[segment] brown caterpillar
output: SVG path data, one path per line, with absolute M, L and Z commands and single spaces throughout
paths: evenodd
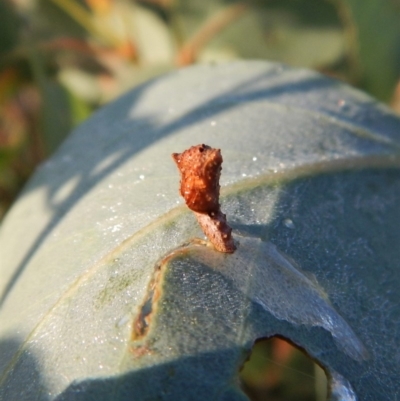
M 220 188 L 219 181 L 221 170 L 221 165 L 223 161 L 220 149 L 215 149 L 203 144 L 190 148 L 182 153 L 174 153 L 172 156 L 181 174 L 180 192 L 189 208 L 194 211 L 197 219 L 204 232 L 210 241 L 219 252 L 233 253 L 236 249 L 231 234 L 232 229 L 228 225 L 226 221 L 226 216 L 220 211 L 219 196 Z

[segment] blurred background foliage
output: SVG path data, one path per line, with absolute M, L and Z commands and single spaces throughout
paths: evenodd
M 40 162 L 51 154 L 74 127 L 86 118 L 97 108 L 137 85 L 160 74 L 196 63 L 221 62 L 238 59 L 262 59 L 283 62 L 293 66 L 312 68 L 362 89 L 400 112 L 400 0 L 258 0 L 246 1 L 212 0 L 0 0 L 0 220 L 24 183 Z M 257 343 L 241 374 L 244 387 L 253 400 L 269 399 L 326 400 L 326 377 L 319 367 L 285 342 L 275 338 L 274 341 Z M 293 372 L 301 373 L 297 379 Z
M 249 397 L 251 401 L 326 401 L 328 394 L 328 382 L 327 377 L 323 369 L 302 351 L 298 349 L 282 338 L 278 337 L 273 337 L 269 339 L 261 339 L 255 343 L 249 359 L 244 365 L 240 374 L 243 389 Z M 350 401 L 349 397 L 346 401 Z
M 94 110 L 124 92 L 154 76 L 195 63 L 220 62 L 237 59 L 263 59 L 283 62 L 296 66 L 312 68 L 345 81 L 392 105 L 395 110 L 400 111 L 400 0 L 252 0 L 248 1 L 212 0 L 0 0 L 0 219 L 15 198 L 22 185 L 40 162 L 54 150 L 75 125 L 87 118 Z

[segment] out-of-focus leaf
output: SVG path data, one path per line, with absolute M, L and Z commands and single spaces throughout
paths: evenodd
M 8 2 L 2 1 L 0 4 L 0 57 L 14 48 L 18 41 L 18 35 L 19 21 L 15 13 Z
M 63 35 L 68 37 L 85 38 L 88 34 L 84 27 L 61 8 L 50 0 L 33 0 L 31 6 L 27 9 L 22 9 L 22 12 L 24 12 L 33 26 L 33 32 L 36 34 L 38 39 L 48 40 L 53 37 L 57 37 Z
M 216 29 L 211 22 L 217 13 L 221 14 L 220 19 L 222 25 L 224 11 L 228 14 L 231 7 L 227 2 L 207 2 L 193 1 L 189 4 L 183 3 L 177 7 L 179 21 L 185 36 L 190 37 L 196 35 L 196 31 L 204 31 L 203 35 L 207 37 L 207 21 L 210 21 L 210 30 L 217 31 L 201 52 L 197 59 L 201 61 L 207 60 L 220 61 L 233 56 L 237 58 L 261 58 L 285 62 L 298 66 L 319 67 L 337 62 L 344 55 L 344 39 L 342 31 L 335 17 L 335 11 L 333 7 L 322 2 L 313 2 L 311 7 L 307 8 L 307 12 L 299 13 L 298 2 L 307 7 L 308 1 L 296 2 L 286 1 L 277 3 L 271 2 L 255 2 L 235 20 L 231 21 L 220 30 Z M 326 18 L 330 10 L 332 18 Z M 237 2 L 241 4 L 246 5 L 246 2 Z
M 0 334 L 0 396 L 11 401 L 147 400 L 161 398 L 165 400 L 246 400 L 238 385 L 238 373 L 255 339 L 280 334 L 302 347 L 330 373 L 333 400 L 393 401 L 399 389 L 400 358 L 398 353 L 400 312 L 398 265 L 399 261 L 400 181 L 400 121 L 391 111 L 360 92 L 308 71 L 291 69 L 278 64 L 256 62 L 189 68 L 148 83 L 107 106 L 79 127 L 48 162 L 37 172 L 3 222 L 0 233 L 1 285 Z M 224 158 L 222 181 L 222 207 L 234 229 L 238 250 L 232 255 L 218 253 L 194 238 L 203 236 L 193 216 L 178 196 L 179 177 L 170 155 L 200 142 L 221 148 Z
M 9 68 L 5 68 L 0 73 L 0 105 L 7 103 L 13 96 L 17 92 L 19 83 L 21 78 L 20 78 L 18 73 L 15 69 Z
M 112 13 L 107 16 L 111 23 L 114 18 L 113 28 L 118 31 L 122 30 L 121 34 L 125 34 L 137 46 L 138 56 L 141 63 L 145 65 L 170 64 L 172 63 L 174 52 L 174 46 L 172 41 L 171 34 L 165 22 L 153 13 L 145 8 L 133 3 L 116 2 Z
M 60 84 L 55 81 L 50 79 L 47 75 L 42 55 L 33 47 L 30 50 L 30 58 L 33 74 L 40 91 L 41 99 L 41 136 L 43 143 L 44 149 L 48 155 L 53 152 L 67 135 L 72 127 L 71 120 L 71 113 L 69 105 L 68 93 Z
M 331 27 L 318 27 L 306 26 L 290 18 L 290 14 L 266 9 L 252 8 L 244 16 L 221 33 L 210 44 L 214 51 L 218 48 L 226 48 L 234 50 L 239 57 L 246 58 L 261 58 L 285 62 L 296 66 L 315 67 L 332 64 L 342 56 L 344 51 L 344 38 L 340 29 Z
M 400 6 L 393 1 L 387 0 L 331 0 L 336 4 L 346 26 L 349 32 L 349 39 L 353 44 L 353 57 L 358 58 L 358 73 L 361 77 L 361 85 L 368 91 L 379 98 L 386 101 L 390 100 L 400 73 Z
M 69 98 L 68 94 L 62 86 L 55 82 L 46 81 L 42 88 L 42 128 L 43 138 L 46 150 L 48 153 L 52 153 L 67 136 L 72 127 L 72 119 Z
M 92 110 L 85 101 L 68 91 L 68 100 L 70 112 L 71 121 L 71 125 L 74 127 L 88 118 L 92 111 Z
M 327 377 L 323 370 L 301 351 L 283 339 L 275 337 L 270 339 L 264 339 L 257 342 L 254 346 L 249 360 L 246 361 L 243 368 L 240 372 L 240 377 L 242 381 L 245 392 L 249 394 L 250 399 L 256 401 L 262 401 L 274 396 L 278 400 L 305 400 L 327 401 Z
M 165 22 L 144 8 L 134 3 L 120 2 L 112 2 L 108 13 L 104 14 L 100 13 L 94 16 L 94 21 L 98 27 L 106 26 L 113 31 L 119 43 L 132 44 L 133 58 L 137 58 L 136 62 L 125 55 L 121 55 L 121 48 L 115 48 L 112 52 L 105 50 L 100 50 L 92 57 L 107 71 L 100 73 L 85 71 L 79 66 L 67 65 L 59 71 L 58 76 L 62 83 L 75 95 L 92 103 L 105 103 L 131 88 L 153 77 L 169 71 L 174 67 L 172 63 L 174 52 L 173 40 Z
M 69 68 L 67 67 L 60 70 L 58 74 L 58 79 L 64 86 L 68 88 L 71 93 L 87 102 L 92 103 L 96 103 L 100 101 L 102 96 L 101 89 L 99 86 L 98 78 L 94 75 L 81 70 L 81 69 L 71 67 Z

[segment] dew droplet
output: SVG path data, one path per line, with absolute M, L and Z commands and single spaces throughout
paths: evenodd
M 283 220 L 283 224 L 286 225 L 284 226 L 290 229 L 294 229 L 295 228 L 295 224 L 294 223 L 290 218 L 287 218 Z
M 116 225 L 112 227 L 111 226 L 111 231 L 112 233 L 120 231 L 121 227 L 122 229 L 122 224 L 118 224 Z
M 129 321 L 130 316 L 127 314 L 125 315 L 121 318 L 119 320 L 116 324 L 117 327 L 119 328 L 127 324 Z

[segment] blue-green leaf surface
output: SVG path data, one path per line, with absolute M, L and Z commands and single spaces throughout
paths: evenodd
M 394 400 L 399 390 L 400 357 L 398 353 L 400 314 L 398 289 L 400 198 L 400 121 L 388 109 L 361 93 L 312 72 L 261 62 L 248 62 L 214 66 L 199 66 L 174 73 L 144 85 L 106 107 L 78 128 L 33 177 L 3 223 L 0 232 L 1 292 L 0 327 L 0 399 L 9 400 L 246 400 L 238 385 L 238 373 L 256 339 L 278 334 L 301 346 L 327 370 L 331 377 L 332 400 Z M 178 195 L 179 175 L 170 156 L 200 142 L 223 149 L 222 208 L 234 230 L 238 250 L 230 256 L 216 252 L 205 241 L 195 219 Z

